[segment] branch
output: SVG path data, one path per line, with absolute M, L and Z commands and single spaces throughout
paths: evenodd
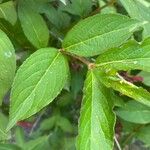
M 95 67 L 95 64 L 87 60 L 86 58 L 78 56 L 69 52 L 65 51 L 64 49 L 60 49 L 60 53 L 61 52 L 66 55 L 70 56 L 78 60 L 88 66 L 89 69 L 91 69 Z

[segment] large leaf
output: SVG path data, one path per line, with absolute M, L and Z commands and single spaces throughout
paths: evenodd
M 4 32 L 0 30 L 0 104 L 1 106 L 2 100 L 3 98 L 6 93 L 9 89 L 12 83 L 12 81 L 14 77 L 16 66 L 15 52 L 13 46 L 8 38 Z
M 111 49 L 104 53 L 100 56 L 97 59 L 96 63 L 99 65 L 96 65 L 100 68 L 108 69 L 112 68 L 118 70 L 126 70 L 137 69 L 144 70 L 150 72 L 150 38 L 148 38 L 141 44 L 136 43 L 135 41 L 131 41 L 127 43 L 120 48 L 117 48 Z
M 99 78 L 102 83 L 108 87 L 114 88 L 113 89 L 118 91 L 125 95 L 126 95 L 134 99 L 139 102 L 148 106 L 150 106 L 150 94 L 147 90 L 142 88 L 143 87 L 139 87 L 127 81 L 117 73 L 115 74 L 117 75 L 109 75 L 103 72 L 99 71 L 97 71 L 97 73 L 100 77 Z
M 150 36 L 150 26 L 149 28 L 150 24 L 150 2 L 146 2 L 145 0 L 120 0 L 123 5 L 129 14 L 132 18 L 135 18 L 142 21 L 148 21 L 149 23 L 144 25 L 144 29 L 143 36 L 146 37 Z
M 24 0 L 20 0 L 19 2 L 18 9 L 18 13 L 22 28 L 24 32 L 24 33 L 30 42 L 37 48 L 42 48 L 47 46 L 49 39 L 49 32 L 45 22 L 41 16 L 36 12 L 32 10 Z
M 77 140 L 77 149 L 80 150 L 97 150 L 100 148 L 104 150 L 109 150 L 113 149 L 113 143 L 114 129 L 115 117 L 112 111 L 112 107 L 109 90 L 100 84 L 97 78 L 94 73 L 95 72 L 89 71 L 87 75 L 87 76 L 84 87 L 84 95 L 81 110 L 79 125 L 79 134 Z
M 93 16 L 81 21 L 75 26 L 69 32 L 64 40 L 63 44 L 63 48 L 67 51 L 81 56 L 93 56 L 102 53 L 108 49 L 111 48 L 118 46 L 125 42 L 132 34 L 142 23 L 122 15 L 112 14 L 100 14 Z
M 5 19 L 11 23 L 13 25 L 16 23 L 17 19 L 17 14 L 15 9 L 14 2 L 13 1 L 10 1 L 0 4 L 0 18 L 4 18 Z
M 150 108 L 146 106 L 141 104 L 134 101 L 131 101 L 127 102 L 124 106 L 124 107 L 119 108 L 115 111 L 118 116 L 125 120 L 130 122 L 135 123 L 143 124 L 150 123 Z
M 44 107 L 50 103 L 60 92 L 61 90 L 64 86 L 67 80 L 68 74 L 68 65 L 65 57 L 55 49 L 53 48 L 44 48 L 39 50 L 29 57 L 23 64 L 19 69 L 16 75 L 11 93 L 11 99 L 10 116 L 10 120 L 8 128 L 9 130 L 17 121 L 25 119 L 29 117 L 39 111 Z

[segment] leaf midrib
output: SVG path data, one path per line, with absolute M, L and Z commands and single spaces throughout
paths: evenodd
M 142 60 L 150 60 L 150 58 L 137 58 L 133 59 L 126 59 L 128 60 L 125 59 L 114 61 L 107 62 L 96 64 L 97 67 L 106 66 L 104 65 L 108 65 L 111 64 L 109 65 L 116 63 L 130 63 L 134 64 L 135 61 Z M 137 63 L 138 63 L 138 62 L 137 61 Z
M 5 136 L 6 136 L 8 135 L 4 132 L 2 131 L 4 130 L 0 129 L 0 133 L 1 133 Z

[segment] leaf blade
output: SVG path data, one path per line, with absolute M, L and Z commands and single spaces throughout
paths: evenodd
M 150 108 L 146 106 L 136 102 L 137 101 L 131 101 L 127 102 L 124 106 L 120 108 L 120 107 L 115 110 L 117 111 L 115 111 L 118 116 L 123 119 L 129 122 L 141 124 L 145 124 L 150 122 Z
M 39 50 L 29 57 L 23 64 L 18 71 L 16 75 L 11 93 L 11 100 L 10 115 L 10 119 L 8 127 L 9 130 L 17 121 L 25 119 L 29 117 L 37 112 L 50 103 L 59 93 L 62 89 L 67 79 L 69 71 L 68 68 L 68 64 L 66 58 L 59 52 L 54 48 L 44 48 Z M 56 84 L 59 80 L 61 84 Z
M 14 2 L 13 1 L 10 1 L 0 4 L 0 18 L 4 18 L 5 19 L 11 23 L 13 25 L 16 23 L 17 19 L 17 14 L 15 9 Z
M 43 18 L 38 13 L 34 11 L 29 7 L 28 8 L 28 3 L 25 2 L 27 1 L 20 0 L 18 6 L 18 14 L 21 24 L 22 28 L 24 32 L 24 33 L 30 42 L 37 48 L 43 48 L 47 46 L 49 39 L 49 33 L 48 28 Z
M 12 83 L 15 73 L 16 68 L 16 64 L 15 51 L 13 46 L 11 42 L 4 32 L 1 29 L 0 32 L 0 71 L 1 69 L 0 74 L 0 106 L 2 102 L 2 100 L 3 98 L 6 93 L 9 89 Z
M 150 33 L 150 27 L 149 29 L 150 23 L 150 6 L 149 2 L 144 1 L 146 0 L 140 1 L 141 0 L 132 1 L 134 0 L 129 0 L 123 1 L 125 0 L 120 0 L 120 1 L 127 11 L 129 15 L 133 18 L 143 21 L 148 21 L 148 24 L 145 24 L 144 27 L 143 36 L 144 38 L 149 37 Z M 147 5 L 144 4 L 148 3 L 147 4 Z
M 112 149 L 113 145 L 113 129 L 115 121 L 115 117 L 112 111 L 112 106 L 108 103 L 107 99 L 108 100 L 106 95 L 103 95 L 103 91 L 104 93 L 108 90 L 101 86 L 100 90 L 98 81 L 95 76 L 94 73 L 89 71 L 87 75 L 87 78 L 85 82 L 84 90 L 84 94 L 81 111 L 79 127 L 79 134 L 77 138 L 77 149 L 80 150 L 96 150 L 100 147 L 103 149 Z
M 96 63 L 98 64 L 97 67 L 105 69 L 109 69 L 122 70 L 126 71 L 134 69 L 144 70 L 145 71 L 150 72 L 150 55 L 149 51 L 150 47 L 150 38 L 147 38 L 142 44 L 138 44 L 138 43 L 134 41 L 130 41 L 119 48 L 117 48 L 111 49 L 104 53 L 100 56 L 97 58 Z
M 125 95 L 145 105 L 150 106 L 150 94 L 147 90 L 142 88 L 143 87 L 139 87 L 127 81 L 117 73 L 115 74 L 117 75 L 112 75 L 106 74 L 106 73 L 99 70 L 96 70 L 96 73 L 100 76 L 102 77 L 100 78 L 99 78 L 101 83 L 102 83 L 106 86 L 120 92 Z
M 67 35 L 63 42 L 63 47 L 65 50 L 80 56 L 92 56 L 100 54 L 107 50 L 107 49 L 118 46 L 125 42 L 132 34 L 135 30 L 143 24 L 143 21 L 142 23 L 138 21 L 134 20 L 122 15 L 112 14 L 99 14 L 94 16 L 93 16 L 83 20 L 73 27 L 72 29 Z

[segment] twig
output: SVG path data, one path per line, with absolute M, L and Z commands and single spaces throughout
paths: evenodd
M 118 150 L 122 150 L 120 145 L 115 135 L 114 138 L 116 145 L 118 149 Z
M 29 133 L 29 136 L 31 136 L 33 132 L 37 126 L 37 125 L 41 119 L 41 118 L 44 114 L 45 112 L 45 108 L 37 118 L 32 127 Z
M 60 49 L 60 53 L 61 52 L 76 59 L 88 66 L 89 70 L 90 69 L 94 68 L 95 64 L 87 60 L 86 58 L 78 56 L 69 52 L 65 51 L 64 49 Z

